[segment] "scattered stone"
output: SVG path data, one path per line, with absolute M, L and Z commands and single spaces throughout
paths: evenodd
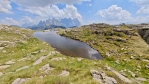
M 43 66 L 38 70 L 43 71 L 48 74 L 49 70 L 53 70 L 55 68 L 50 67 L 49 64 L 47 64 Z
M 141 81 L 148 81 L 146 80 L 148 79 L 144 78 L 138 77 L 140 78 L 135 78 L 136 80 Z
M 122 75 L 114 70 L 111 71 L 120 79 L 120 80 L 125 82 L 126 83 L 132 83 L 132 81 Z
M 106 51 L 106 56 L 109 57 L 111 55 L 107 52 Z
M 101 84 L 117 84 L 117 82 L 114 78 L 110 77 L 107 76 L 104 72 L 100 70 L 98 71 L 94 70 L 90 70 L 90 72 L 93 77 L 93 79 L 97 81 Z
M 46 58 L 46 56 L 43 56 L 41 57 L 33 63 L 33 65 L 37 65 L 42 62 L 42 60 Z
M 146 68 L 149 69 L 149 64 L 148 65 L 147 63 Z
M 79 58 L 76 60 L 80 61 L 84 58 Z
M 120 71 L 121 75 L 122 75 L 126 77 L 129 77 L 125 74 L 124 70 L 122 70 Z
M 56 51 L 52 51 L 47 55 L 50 56 L 57 53 Z
M 65 70 L 63 70 L 61 74 L 58 76 L 68 76 L 69 74 L 69 72 Z
M 29 66 L 25 66 L 23 67 L 22 67 L 16 70 L 16 72 L 21 70 L 29 68 Z
M 141 61 L 148 62 L 149 62 L 149 60 L 142 59 L 144 60 Z
M 117 82 L 114 78 L 106 76 L 104 80 L 107 84 L 117 84 Z
M 120 74 L 126 77 L 129 77 L 123 72 Z
M 0 47 L 0 50 L 3 50 L 4 48 L 5 47 Z
M 22 58 L 18 60 L 17 61 L 21 62 L 19 61 L 24 61 L 28 58 Z
M 123 61 L 127 61 L 127 59 L 123 59 Z
M 36 55 L 36 54 L 40 53 L 40 51 L 36 51 L 31 53 L 32 55 Z
M 133 55 L 132 57 L 131 55 L 130 59 L 134 59 Z
M 90 72 L 93 77 L 93 79 L 97 81 L 101 84 L 102 84 L 102 80 L 99 72 L 95 70 L 90 70 Z
M 120 64 L 119 61 L 114 62 L 117 64 Z
M 111 71 L 111 68 L 109 66 L 105 66 L 105 70 L 110 71 Z
M 4 75 L 2 74 L 4 73 L 0 72 L 0 76 Z
M 11 66 L 9 65 L 2 65 L 1 67 L 0 65 L 0 69 L 5 69 Z
M 131 75 L 132 77 L 136 77 L 136 73 L 135 75 L 132 71 L 128 71 Z
M 28 80 L 30 79 L 28 78 L 18 78 L 14 80 L 11 84 L 20 84 L 27 81 Z
M 16 63 L 12 60 L 9 61 L 4 64 L 9 65 Z

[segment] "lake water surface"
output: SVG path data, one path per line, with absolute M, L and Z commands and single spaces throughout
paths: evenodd
M 42 41 L 46 41 L 47 42 L 54 48 L 58 51 L 65 55 L 75 57 L 79 57 L 91 59 L 103 59 L 103 58 L 98 51 L 97 51 L 93 49 L 88 45 L 85 43 L 78 41 L 62 36 L 58 35 L 55 31 L 51 31 L 47 32 L 36 32 L 32 35 Z

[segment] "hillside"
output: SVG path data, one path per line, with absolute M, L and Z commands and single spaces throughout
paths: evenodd
M 60 32 L 60 35 L 68 37 L 74 39 L 84 42 L 85 42 L 93 48 L 99 51 L 104 58 L 104 64 L 102 65 L 107 65 L 118 71 L 123 75 L 126 77 L 131 79 L 132 80 L 140 78 L 143 79 L 141 83 L 142 84 L 147 84 L 147 82 L 142 82 L 144 81 L 148 81 L 149 83 L 149 45 L 146 43 L 148 43 L 149 35 L 148 31 L 149 29 L 141 29 L 141 27 L 133 26 L 135 27 L 125 25 L 111 26 L 113 25 L 103 24 L 90 24 L 92 25 L 88 25 L 73 29 L 68 29 Z
M 86 26 L 78 28 L 65 30 L 59 29 L 59 33 L 60 33 L 71 38 L 86 42 L 101 53 L 105 60 L 91 60 L 83 58 L 78 58 L 70 57 L 63 55 L 56 51 L 50 45 L 45 42 L 42 42 L 31 36 L 35 31 L 27 29 L 19 28 L 12 26 L 0 25 L 0 78 L 1 84 L 97 84 L 101 83 L 112 84 L 137 84 L 135 83 L 148 84 L 149 82 L 149 69 L 148 65 L 149 61 L 148 62 L 149 47 L 142 39 L 139 35 L 136 30 L 132 30 L 125 26 L 121 26 L 114 31 L 110 26 L 102 27 L 99 25 L 95 27 Z M 117 32 L 118 29 L 125 31 L 128 33 L 121 32 Z

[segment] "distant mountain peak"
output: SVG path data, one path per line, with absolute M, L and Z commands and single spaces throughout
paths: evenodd
M 32 26 L 28 26 L 28 28 L 35 29 L 35 30 L 38 29 L 42 30 L 52 28 L 59 28 L 57 27 L 62 28 L 70 28 L 74 27 L 79 26 L 81 25 L 80 21 L 76 18 L 72 19 L 73 18 L 64 18 L 60 19 L 56 18 L 50 18 L 44 21 L 40 21 L 37 25 Z

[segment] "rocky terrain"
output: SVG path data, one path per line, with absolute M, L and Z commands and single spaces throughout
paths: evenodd
M 115 26 L 102 23 L 100 24 L 95 24 L 87 25 L 77 28 L 73 29 L 69 29 L 63 30 L 60 32 L 59 33 L 60 35 L 68 37 L 74 39 L 84 42 L 85 42 L 93 48 L 99 51 L 104 58 L 103 63 L 103 65 L 107 65 L 117 71 L 118 71 L 118 73 L 108 68 L 107 70 L 111 73 L 115 73 L 113 74 L 115 75 L 111 74 L 110 77 L 114 77 L 119 74 L 129 79 L 130 80 L 124 79 L 122 79 L 123 83 L 119 81 L 118 83 L 123 84 L 127 83 L 142 84 L 148 84 L 149 82 L 149 45 L 147 44 L 149 41 L 148 42 L 149 36 L 149 30 L 148 28 L 138 27 L 134 27 L 126 25 L 121 25 Z M 99 70 L 100 71 L 94 71 L 93 76 L 94 79 L 104 79 L 104 82 L 109 79 L 109 77 L 105 78 L 102 77 L 101 73 L 106 73 Z M 116 76 L 119 77 L 115 79 L 121 79 L 121 76 Z M 103 80 L 97 80 L 102 84 L 101 81 L 103 82 Z M 114 83 L 115 81 L 116 80 L 111 79 Z M 123 80 L 128 80 L 124 82 Z M 111 84 L 113 83 L 109 83 L 107 84 Z M 101 75 L 96 75 L 99 74 Z
M 97 25 L 83 26 L 79 28 L 65 30 L 59 29 L 59 33 L 62 35 L 85 42 L 101 53 L 105 60 L 91 60 L 83 58 L 76 58 L 63 55 L 56 51 L 50 45 L 45 42 L 42 42 L 32 36 L 35 31 L 28 29 L 19 28 L 12 26 L 4 25 L 0 25 L 0 84 L 100 84 L 149 84 L 149 61 L 148 57 L 149 53 L 149 46 L 141 37 L 135 29 L 131 29 L 126 26 L 119 26 L 118 28 L 108 25 Z

